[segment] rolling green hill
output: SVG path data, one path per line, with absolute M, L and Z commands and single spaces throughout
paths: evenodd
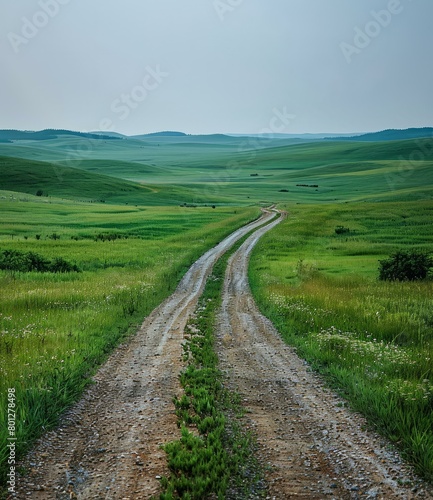
M 80 137 L 65 136 L 50 140 L 0 145 L 0 151 L 5 155 L 31 159 L 31 163 L 15 163 L 15 167 L 31 169 L 31 173 L 24 175 L 16 172 L 7 188 L 34 193 L 38 188 L 60 196 L 70 195 L 92 199 L 104 199 L 109 202 L 154 203 L 217 203 L 248 204 L 254 202 L 321 202 L 369 199 L 396 199 L 402 195 L 405 199 L 431 198 L 433 182 L 433 150 L 430 138 L 375 143 L 326 141 L 297 143 L 289 145 L 284 141 L 262 141 L 256 138 L 230 138 L 226 141 L 223 136 L 207 136 L 206 143 L 193 136 L 167 136 L 165 142 L 158 143 L 151 140 L 90 141 Z M 118 186 L 113 179 L 104 178 L 97 182 L 94 177 L 78 179 L 78 170 L 135 182 Z M 62 168 L 68 168 L 66 178 L 72 178 L 68 185 L 55 181 L 56 173 Z M 35 159 L 56 162 L 55 166 L 50 164 L 33 169 Z M 70 189 L 75 190 L 79 195 L 72 195 Z M 43 177 L 35 180 L 36 172 Z M 139 187 L 135 183 L 144 184 L 147 188 Z
M 412 128 L 400 130 L 401 129 L 390 129 L 377 132 L 358 135 L 350 137 L 343 137 L 337 139 L 339 140 L 364 141 L 393 141 L 410 139 L 419 138 L 433 138 L 433 128 L 429 127 L 425 127 L 423 128 Z
M 151 193 L 153 189 L 127 181 L 106 176 L 89 173 L 82 170 L 59 166 L 53 163 L 25 160 L 17 158 L 0 157 L 0 185 L 1 189 L 26 193 L 32 195 L 42 191 L 42 195 L 71 198 L 87 201 L 94 201 L 103 202 L 107 201 L 118 202 L 125 200 L 132 202 L 139 200 L 143 200 L 146 194 Z
M 5 142 L 27 140 L 43 140 L 54 139 L 63 136 L 75 136 L 95 140 L 109 140 L 119 138 L 114 135 L 94 134 L 90 133 L 73 131 L 61 129 L 49 129 L 38 131 L 25 131 L 10 129 L 12 130 L 0 130 L 0 142 Z
M 53 163 L 27 160 L 18 158 L 0 157 L 0 189 L 33 195 L 47 196 L 70 199 L 79 201 L 118 204 L 157 205 L 164 205 L 202 203 L 230 203 L 231 200 L 224 197 L 208 197 L 205 192 L 195 192 L 181 186 L 147 186 L 122 179 L 96 173 L 87 172 L 81 169 L 60 166 Z

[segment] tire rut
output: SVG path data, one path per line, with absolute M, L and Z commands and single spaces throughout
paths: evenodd
M 321 499 L 327 498 L 342 499 L 374 498 L 379 499 L 398 499 L 433 498 L 431 487 L 417 478 L 382 438 L 366 430 L 366 421 L 360 416 L 344 408 L 344 402 L 323 385 L 319 377 L 312 373 L 307 364 L 299 358 L 293 350 L 284 343 L 270 321 L 261 315 L 250 292 L 247 275 L 249 256 L 259 238 L 276 224 L 278 220 L 252 234 L 229 260 L 224 283 L 222 307 L 218 320 L 218 333 L 217 348 L 222 371 L 226 374 L 228 384 L 242 396 L 247 412 L 245 426 L 254 431 L 258 439 L 259 453 L 265 467 L 270 498 L 281 499 L 298 498 Z

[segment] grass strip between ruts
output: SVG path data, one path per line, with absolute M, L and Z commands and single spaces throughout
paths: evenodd
M 215 327 L 218 311 L 221 305 L 221 295 L 228 258 L 233 254 L 251 233 L 243 238 L 225 255 L 218 261 L 208 279 L 194 316 L 190 321 L 185 332 L 187 340 L 184 345 L 184 361 L 188 364 L 179 377 L 184 391 L 182 397 L 174 399 L 178 421 L 178 425 L 181 429 L 181 438 L 163 446 L 166 452 L 171 475 L 160 480 L 164 491 L 160 496 L 160 500 L 168 500 L 173 498 L 200 499 L 213 495 L 220 499 L 233 498 L 250 498 L 252 493 L 257 497 L 266 495 L 262 469 L 255 455 L 256 443 L 254 435 L 242 428 L 242 418 L 244 413 L 239 394 L 225 387 L 223 374 L 218 368 L 218 357 L 214 349 L 215 337 Z

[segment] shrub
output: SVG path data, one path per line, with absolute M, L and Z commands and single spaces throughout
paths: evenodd
M 335 233 L 338 234 L 346 234 L 350 232 L 350 229 L 340 225 L 335 228 Z
M 56 258 L 52 261 L 46 259 L 42 256 L 33 252 L 28 252 L 26 253 L 13 250 L 6 250 L 0 253 L 0 270 L 5 270 L 19 272 L 52 272 L 56 273 L 73 272 L 80 272 L 80 269 L 74 264 L 72 264 L 62 258 Z
M 4 250 L 0 255 L 0 269 L 5 270 L 21 271 L 25 271 L 26 267 L 26 263 L 25 254 L 14 250 Z
M 25 266 L 24 272 L 28 271 L 45 272 L 49 271 L 49 264 L 51 263 L 40 255 L 33 252 L 29 252 L 23 255 Z
M 41 197 L 39 196 L 43 196 L 43 192 L 40 188 L 38 191 L 37 189 L 36 196 Z
M 309 280 L 313 278 L 317 275 L 318 271 L 316 265 L 312 263 L 313 264 L 308 264 L 303 261 L 303 259 L 301 259 L 297 262 L 296 269 L 296 274 L 297 278 L 303 281 Z
M 61 257 L 59 258 L 55 258 L 51 263 L 49 266 L 49 271 L 56 273 L 76 272 L 80 272 L 77 266 L 68 262 L 62 258 Z
M 430 270 L 433 266 L 433 260 L 427 253 L 419 251 L 397 251 L 387 259 L 379 261 L 379 280 L 396 281 L 409 281 L 422 280 L 427 278 Z
M 94 240 L 97 241 L 114 241 L 118 239 L 122 239 L 123 238 L 128 239 L 128 235 L 124 235 L 119 233 L 100 233 L 96 235 L 95 234 Z

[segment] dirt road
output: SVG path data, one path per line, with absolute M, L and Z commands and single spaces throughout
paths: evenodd
M 183 367 L 181 359 L 184 326 L 193 312 L 213 264 L 236 240 L 265 222 L 271 222 L 266 228 L 257 230 L 231 258 L 225 281 L 218 345 L 222 369 L 227 372 L 228 382 L 242 394 L 249 412 L 246 422 L 258 435 L 262 460 L 268 467 L 269 498 L 284 499 L 301 497 L 315 499 L 336 498 L 433 498 L 419 487 L 416 493 L 413 486 L 399 487 L 396 480 L 413 480 L 395 454 L 387 451 L 380 439 L 363 431 L 363 420 L 347 412 L 336 397 L 322 387 L 318 379 L 309 372 L 307 367 L 280 339 L 270 323 L 259 314 L 249 291 L 246 274 L 249 253 L 262 233 L 279 222 L 267 211 L 260 220 L 242 228 L 205 254 L 190 268 L 173 295 L 153 311 L 133 338 L 114 353 L 94 378 L 95 382 L 62 421 L 62 425 L 42 438 L 22 464 L 31 472 L 18 480 L 17 498 L 43 500 L 56 499 L 145 500 L 160 492 L 159 477 L 167 473 L 165 455 L 159 446 L 179 437 L 172 398 L 181 393 L 178 376 Z
M 208 275 L 217 259 L 240 238 L 251 230 L 275 218 L 275 213 L 266 210 L 260 219 L 238 230 L 203 255 L 188 271 L 173 294 L 150 315 L 127 345 L 120 346 L 94 378 L 95 383 L 63 419 L 61 427 L 45 435 L 22 464 L 31 473 L 18 479 L 17 499 L 31 498 L 38 500 L 79 498 L 84 500 L 97 499 L 115 500 L 128 499 L 135 500 L 148 499 L 160 491 L 158 477 L 167 474 L 165 454 L 159 446 L 179 437 L 172 398 L 180 392 L 179 374 L 183 366 L 181 361 L 183 332 L 188 318 L 194 311 Z
M 341 400 L 324 388 L 320 381 L 297 356 L 294 351 L 283 343 L 272 324 L 260 314 L 250 293 L 247 277 L 247 269 L 250 252 L 261 235 L 275 224 L 271 224 L 251 235 L 229 261 L 224 283 L 223 304 L 218 323 L 218 353 L 223 370 L 231 387 L 240 392 L 248 412 L 248 424 L 258 436 L 261 457 L 268 470 L 269 498 L 282 499 L 300 498 L 319 499 L 329 498 L 340 499 L 362 498 L 397 499 L 433 498 L 428 486 L 415 480 L 410 471 L 379 437 L 365 431 L 365 420 L 345 409 Z

